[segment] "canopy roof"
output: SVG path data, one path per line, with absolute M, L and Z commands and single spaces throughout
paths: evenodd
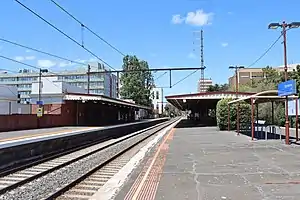
M 244 101 L 250 104 L 251 104 L 251 99 L 253 99 L 255 103 L 263 103 L 275 101 L 284 101 L 286 97 L 284 96 L 278 96 L 278 90 L 267 90 L 269 91 L 265 91 L 254 94 L 249 96 L 236 99 L 232 101 L 228 102 L 228 104 L 231 104 L 239 102 Z M 296 99 L 299 97 L 295 95 L 291 95 L 293 96 L 288 96 L 288 99 Z

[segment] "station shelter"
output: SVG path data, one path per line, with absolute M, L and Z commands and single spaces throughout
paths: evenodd
M 183 111 L 187 111 L 189 119 L 203 124 L 212 125 L 216 125 L 216 115 L 215 117 L 216 110 L 216 106 L 219 100 L 226 98 L 241 98 L 249 96 L 255 93 L 239 92 L 238 93 L 229 91 L 225 91 L 223 92 L 208 92 L 189 94 L 185 94 L 166 96 L 167 101 L 173 105 L 177 108 Z

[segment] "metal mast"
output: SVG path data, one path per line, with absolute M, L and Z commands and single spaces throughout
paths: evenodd
M 203 30 L 201 30 L 200 47 L 200 62 L 201 72 L 200 83 L 200 87 L 202 90 L 200 91 L 205 92 L 204 89 L 204 62 L 203 47 L 204 49 L 203 42 Z

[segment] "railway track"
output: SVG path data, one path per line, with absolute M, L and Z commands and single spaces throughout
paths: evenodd
M 0 178 L 0 199 L 24 199 L 28 200 L 33 199 L 53 199 L 58 197 L 61 199 L 69 199 L 73 197 L 69 193 L 79 192 L 80 194 L 91 195 L 91 188 L 95 191 L 100 187 L 122 167 L 125 165 L 128 160 L 123 155 L 128 155 L 128 153 L 132 152 L 133 147 L 136 147 L 148 138 L 157 133 L 166 127 L 175 122 L 175 120 L 171 120 L 119 138 L 106 141 L 54 159 L 35 165 L 29 167 L 6 175 Z M 94 187 L 90 187 L 92 183 Z M 71 187 L 72 189 L 68 191 Z

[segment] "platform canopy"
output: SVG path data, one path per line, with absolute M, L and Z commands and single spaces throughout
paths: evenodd
M 148 110 L 150 110 L 153 108 L 149 107 L 140 105 L 127 101 L 119 99 L 113 98 L 107 96 L 95 94 L 91 94 L 73 93 L 66 93 L 63 98 L 63 100 L 78 101 L 98 101 L 103 103 L 104 104 L 109 104 L 117 106 L 123 106 L 136 108 Z
M 239 91 L 238 96 L 236 96 L 236 92 L 227 91 L 225 92 L 209 92 L 201 93 L 187 94 L 175 95 L 167 96 L 165 97 L 167 101 L 179 109 L 184 110 L 191 110 L 199 108 L 199 106 L 204 106 L 208 108 L 215 108 L 218 101 L 225 98 L 236 98 L 236 97 L 240 98 L 244 98 L 252 95 L 256 93 L 240 92 Z
M 261 92 L 248 96 L 239 98 L 232 101 L 228 102 L 228 104 L 231 104 L 239 102 L 244 101 L 250 104 L 251 104 L 251 99 L 253 99 L 255 104 L 262 103 L 263 103 L 275 101 L 283 101 L 285 100 L 285 96 L 278 96 L 278 90 L 270 90 Z M 299 96 L 291 95 L 293 96 L 288 96 L 289 99 L 297 99 L 298 97 Z

